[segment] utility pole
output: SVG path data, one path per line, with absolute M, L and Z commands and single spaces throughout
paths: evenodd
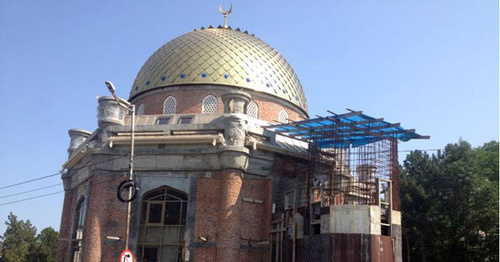
M 135 125 L 135 105 L 130 103 L 127 101 L 118 97 L 115 92 L 115 87 L 110 81 L 106 81 L 105 83 L 108 89 L 118 104 L 124 108 L 131 112 L 131 134 L 130 145 L 129 168 L 129 175 L 128 180 L 133 182 L 134 178 L 133 169 L 134 171 L 134 159 Z M 128 185 L 128 189 L 127 214 L 126 230 L 125 239 L 125 250 L 129 250 L 130 219 L 131 221 L 131 201 L 134 188 L 136 184 Z

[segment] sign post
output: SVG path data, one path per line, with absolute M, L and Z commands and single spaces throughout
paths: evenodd
M 135 260 L 133 254 L 130 250 L 126 249 L 121 253 L 119 262 L 134 262 Z

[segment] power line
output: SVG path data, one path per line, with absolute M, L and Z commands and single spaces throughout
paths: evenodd
M 8 202 L 0 204 L 0 206 L 2 206 L 15 203 L 26 201 L 30 200 L 44 197 L 57 194 L 63 193 L 65 191 L 57 191 L 59 192 L 55 192 L 46 194 L 33 197 L 23 199 L 15 201 Z
M 53 174 L 37 178 L 21 182 L 5 186 L 1 187 L 0 188 L 1 189 L 3 189 L 20 185 L 36 181 L 51 177 L 62 174 L 60 173 L 62 172 L 58 172 L 58 173 Z
M 61 171 L 57 173 L 53 174 L 33 179 L 13 184 L 1 187 L 0 188 L 1 189 L 9 188 L 12 187 L 32 182 L 55 176 L 61 174 Z M 81 167 L 75 168 L 72 170 L 77 170 L 107 162 L 112 161 L 116 159 L 124 157 L 125 156 L 118 156 L 107 160 L 87 165 Z M 443 149 L 415 149 L 413 150 L 398 150 L 398 152 L 403 152 L 422 151 L 438 151 Z
M 61 172 L 53 174 L 33 179 L 17 183 L 2 187 L 0 189 L 3 189 L 20 185 L 40 180 L 52 177 L 61 174 Z M 30 190 L 12 194 L 0 197 L 0 199 L 23 194 L 41 190 L 61 185 L 62 183 L 58 184 L 37 188 Z M 26 201 L 39 198 L 56 194 L 64 192 L 65 191 L 58 191 L 60 192 L 51 193 L 37 196 L 9 202 L 0 204 L 0 206 Z M 75 168 L 72 170 L 77 170 L 96 165 L 107 162 L 112 161 L 116 159 L 124 157 L 125 156 L 117 156 L 107 160 Z M 413 150 L 398 150 L 398 152 L 426 151 L 438 151 L 442 149 L 415 149 Z M 173 176 L 176 178 L 187 178 L 184 176 L 179 177 Z M 173 178 L 170 175 L 169 178 Z M 144 176 L 149 176 L 148 174 Z M 108 182 L 103 182 L 106 183 Z
M 27 193 L 32 193 L 30 192 L 38 191 L 44 189 L 51 188 L 57 186 L 62 185 L 62 183 L 57 184 L 48 186 L 46 186 L 29 190 L 21 192 L 8 195 L 2 196 L 0 196 L 0 199 L 10 197 Z
M 4 189 L 17 186 L 28 183 L 44 179 L 59 175 L 63 174 L 60 172 L 57 173 L 33 179 L 28 180 L 13 184 L 1 187 L 0 188 L 0 189 Z M 116 156 L 118 157 L 114 157 L 107 160 L 87 165 L 80 167 L 72 169 L 74 170 L 78 170 L 95 165 L 96 165 L 107 162 L 112 161 L 116 159 L 124 157 L 125 156 Z

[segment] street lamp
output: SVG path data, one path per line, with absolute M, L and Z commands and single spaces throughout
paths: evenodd
M 115 92 L 115 88 L 113 84 L 109 81 L 105 81 L 106 86 L 118 104 L 124 108 L 131 112 L 131 135 L 130 146 L 129 169 L 129 176 L 128 180 L 133 182 L 134 177 L 133 173 L 134 153 L 135 124 L 135 105 L 130 103 L 127 101 L 118 97 Z M 132 191 L 136 185 L 132 184 L 128 186 L 129 190 L 128 194 L 127 209 L 127 220 L 125 242 L 125 250 L 129 250 L 129 241 L 130 225 L 131 209 Z

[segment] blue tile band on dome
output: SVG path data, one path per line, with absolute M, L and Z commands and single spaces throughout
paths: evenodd
M 350 112 L 343 114 L 336 114 L 330 111 L 331 116 L 314 118 L 290 123 L 267 126 L 265 128 L 273 130 L 275 133 L 305 141 L 314 141 L 321 148 L 343 148 L 356 147 L 384 140 L 392 140 L 397 139 L 404 142 L 414 139 L 428 139 L 431 137 L 417 134 L 414 129 L 405 129 L 401 127 L 399 123 L 390 123 L 383 120 L 383 118 L 374 118 L 364 114 L 362 111 L 355 111 L 349 110 Z

